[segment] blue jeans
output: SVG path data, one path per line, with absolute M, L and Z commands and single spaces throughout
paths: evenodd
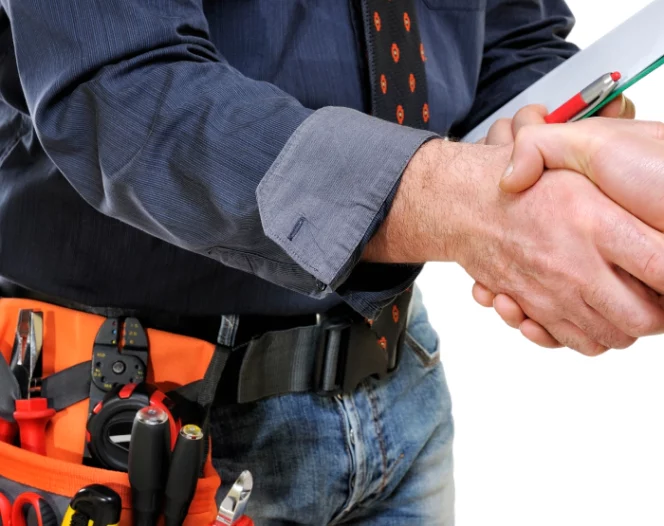
M 368 379 L 350 395 L 327 397 L 311 394 L 295 394 L 276 397 L 250 404 L 227 406 L 215 409 L 212 422 L 214 464 L 224 483 L 218 496 L 225 495 L 241 470 L 248 469 L 254 474 L 255 485 L 247 510 L 257 526 L 300 525 L 452 526 L 454 521 L 454 488 L 452 468 L 453 425 L 450 398 L 438 352 L 438 337 L 428 321 L 420 294 L 416 292 L 410 315 L 402 361 L 394 375 L 382 381 Z

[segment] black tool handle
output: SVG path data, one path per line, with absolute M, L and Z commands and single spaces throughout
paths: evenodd
M 162 497 L 169 466 L 170 442 L 169 417 L 162 409 L 150 406 L 142 409 L 137 413 L 132 427 L 131 440 L 129 448 L 128 472 L 131 489 L 134 515 L 134 526 L 154 526 L 160 513 Z
M 165 526 L 182 526 L 194 496 L 198 480 L 198 476 L 203 459 L 204 447 L 204 435 L 200 427 L 193 425 L 186 425 L 181 428 L 173 453 L 165 493 L 165 504 L 164 508 Z
M 106 486 L 98 484 L 94 484 L 83 487 L 79 490 L 72 499 L 64 519 L 61 526 L 76 526 L 78 523 L 87 526 L 90 520 L 96 526 L 117 526 L 121 517 L 122 504 L 120 496 L 113 490 Z M 75 517 L 82 517 L 79 519 Z

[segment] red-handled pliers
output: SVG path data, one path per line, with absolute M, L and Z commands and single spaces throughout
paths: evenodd
M 43 497 L 36 493 L 30 492 L 21 493 L 12 504 L 5 495 L 0 493 L 0 515 L 2 526 L 58 526 L 58 519 L 53 509 L 46 501 Z

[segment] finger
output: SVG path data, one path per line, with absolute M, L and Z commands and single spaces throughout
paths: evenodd
M 562 320 L 546 328 L 552 337 L 563 345 L 580 353 L 587 356 L 597 356 L 607 351 L 607 347 L 600 344 L 590 338 L 576 325 L 566 320 Z
M 530 319 L 526 319 L 519 328 L 524 337 L 539 346 L 546 348 L 559 348 L 563 346 L 554 338 L 538 323 Z
M 623 134 L 619 140 L 613 139 L 593 159 L 590 167 L 593 181 L 604 193 L 626 210 L 660 232 L 664 230 L 664 179 L 664 149 L 662 141 L 646 138 L 633 134 Z
M 636 341 L 636 337 L 631 336 L 609 321 L 596 309 L 586 302 L 581 306 L 574 319 L 574 324 L 591 340 L 607 348 L 620 349 L 624 349 L 630 346 Z M 620 326 L 625 326 L 621 320 Z
M 592 160 L 599 148 L 606 145 L 608 139 L 627 134 L 633 134 L 639 137 L 661 141 L 664 137 L 664 123 L 654 122 L 599 118 L 568 124 L 556 124 L 525 126 L 519 130 L 515 138 L 515 144 L 511 163 L 500 181 L 500 188 L 507 192 L 520 192 L 532 186 L 541 176 L 545 168 L 551 169 L 566 168 L 584 174 L 594 181 L 593 164 Z
M 515 138 L 520 129 L 526 126 L 545 124 L 545 118 L 548 113 L 548 111 L 546 107 L 542 105 L 529 105 L 521 109 L 517 112 L 512 120 L 512 134 Z
M 511 144 L 514 140 L 514 136 L 512 132 L 512 120 L 505 118 L 497 120 L 491 127 L 487 135 L 485 144 L 492 145 Z
M 482 306 L 487 307 L 492 307 L 495 296 L 495 294 L 481 284 L 476 282 L 473 286 L 472 293 L 474 300 Z
M 504 294 L 498 294 L 493 301 L 493 307 L 506 324 L 513 328 L 518 329 L 526 318 L 525 314 L 517 302 L 510 297 Z
M 648 226 L 621 208 L 616 208 L 613 214 L 605 214 L 600 218 L 594 241 L 605 260 L 618 266 L 660 294 L 664 293 L 664 235 Z M 617 306 L 621 308 L 616 315 L 627 317 L 627 322 L 632 325 L 659 332 L 664 326 L 664 316 L 650 305 L 644 304 L 643 298 L 637 303 L 638 295 L 633 292 L 622 288 L 625 292 L 619 297 L 623 300 Z M 618 298 L 605 287 L 604 297 L 596 301 L 603 301 L 607 306 Z
M 635 119 L 635 107 L 633 102 L 622 94 L 621 94 L 600 110 L 599 116 L 608 118 L 629 119 Z
M 593 309 L 608 322 L 630 338 L 635 338 L 664 332 L 664 311 L 659 302 L 659 297 L 640 282 L 623 270 L 615 271 L 608 270 L 611 274 L 611 278 L 602 280 L 610 285 L 601 287 L 597 286 L 582 291 L 582 296 L 586 304 Z M 596 338 L 603 343 L 614 348 L 624 348 L 632 344 L 627 340 L 622 341 L 627 345 L 621 346 L 615 341 L 609 341 Z M 616 333 L 613 337 L 622 339 L 624 337 Z
M 626 119 L 635 119 L 636 117 L 636 108 L 634 102 L 630 99 L 626 97 L 625 98 L 626 104 L 624 112 L 621 117 L 621 118 Z

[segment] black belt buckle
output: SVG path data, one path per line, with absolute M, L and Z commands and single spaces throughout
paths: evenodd
M 368 324 L 361 321 L 355 321 L 348 317 L 327 317 L 320 315 L 318 324 L 320 328 L 319 342 L 317 350 L 315 371 L 316 375 L 315 382 L 318 394 L 331 395 L 352 392 L 361 382 L 370 377 L 384 378 L 395 368 L 398 361 L 398 347 L 396 343 L 386 348 L 382 346 L 380 340 Z

